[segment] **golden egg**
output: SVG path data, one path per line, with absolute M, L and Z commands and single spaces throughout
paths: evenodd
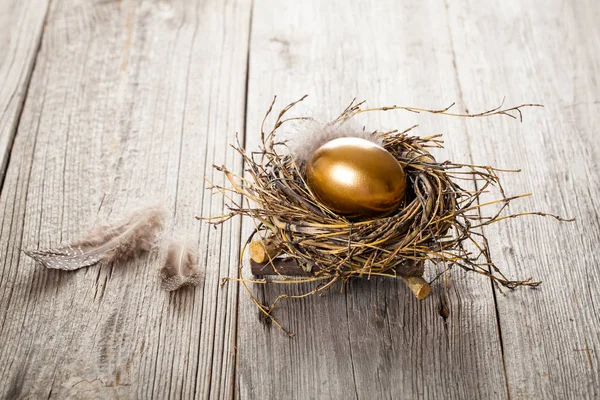
M 381 146 L 365 139 L 354 137 L 344 137 L 329 141 L 317 149 L 308 161 L 306 175 L 308 185 L 318 199 L 332 210 L 340 214 L 352 217 L 374 216 L 386 214 L 396 208 L 404 197 L 406 186 L 406 179 L 403 169 L 394 156 Z

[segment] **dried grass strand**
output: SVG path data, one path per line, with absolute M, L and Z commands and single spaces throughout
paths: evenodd
M 239 142 L 232 146 L 242 157 L 249 178 L 240 177 L 223 166 L 214 167 L 224 175 L 232 187 L 223 187 L 210 183 L 210 189 L 225 196 L 229 202 L 229 214 L 206 219 L 211 224 L 220 225 L 235 216 L 251 217 L 256 227 L 244 246 L 240 258 L 239 277 L 225 279 L 240 282 L 264 316 L 284 330 L 271 314 L 275 305 L 283 298 L 301 298 L 314 294 L 323 294 L 336 282 L 342 282 L 342 287 L 352 278 L 378 276 L 395 277 L 403 271 L 398 267 L 406 259 L 440 265 L 444 268 L 433 280 L 445 274 L 455 266 L 490 278 L 498 288 L 535 287 L 541 283 L 530 278 L 519 280 L 508 279 L 492 260 L 486 237 L 477 229 L 497 222 L 526 215 L 549 216 L 561 221 L 571 221 L 545 212 L 526 212 L 504 215 L 511 202 L 530 195 L 507 196 L 497 174 L 520 171 L 451 162 L 437 162 L 427 149 L 443 147 L 439 134 L 424 137 L 408 136 L 416 125 L 402 131 L 372 132 L 382 138 L 384 147 L 403 165 L 411 190 L 404 203 L 390 216 L 353 222 L 331 211 L 314 196 L 303 177 L 302 166 L 297 164 L 293 156 L 283 150 L 285 143 L 276 140 L 278 131 L 289 122 L 303 117 L 287 117 L 288 112 L 307 97 L 303 96 L 285 107 L 278 113 L 270 130 L 265 130 L 266 122 L 276 103 L 274 98 L 261 124 L 261 141 L 258 152 L 248 153 Z M 263 240 L 274 242 L 290 257 L 295 258 L 312 276 L 291 278 L 280 275 L 273 279 L 242 279 L 241 266 L 245 248 L 256 234 Z M 329 126 L 339 124 L 364 112 L 402 110 L 418 113 L 422 112 L 460 117 L 485 117 L 501 115 L 522 119 L 522 108 L 543 106 L 539 104 L 525 104 L 503 109 L 504 99 L 499 107 L 475 114 L 449 113 L 454 104 L 439 110 L 401 106 L 362 108 L 364 102 L 353 101 Z M 260 303 L 248 288 L 247 283 L 301 284 L 309 282 L 318 283 L 313 289 L 301 295 L 282 294 L 269 306 Z M 480 195 L 495 187 L 502 195 L 498 200 L 479 203 Z M 475 181 L 475 190 L 465 189 L 456 182 Z M 236 203 L 228 193 L 244 196 L 246 206 Z M 501 206 L 494 214 L 487 216 L 481 210 L 496 205 Z

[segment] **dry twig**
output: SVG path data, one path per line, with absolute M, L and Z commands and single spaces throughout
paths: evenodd
M 234 147 L 243 158 L 250 179 L 236 175 L 223 166 L 216 168 L 225 174 L 232 187 L 226 188 L 212 185 L 214 191 L 225 194 L 231 192 L 245 196 L 246 205 L 237 203 L 230 198 L 229 214 L 210 219 L 212 224 L 220 224 L 237 215 L 251 217 L 255 222 L 256 234 L 296 261 L 306 270 L 307 276 L 290 278 L 285 275 L 269 282 L 265 279 L 245 280 L 240 277 L 231 279 L 241 281 L 261 311 L 279 325 L 273 318 L 271 313 L 275 304 L 282 298 L 302 297 L 326 291 L 335 282 L 345 282 L 356 277 L 387 276 L 394 277 L 407 272 L 402 270 L 403 261 L 409 260 L 420 262 L 430 261 L 444 266 L 444 271 L 454 266 L 489 277 L 496 285 L 511 289 L 521 286 L 537 287 L 541 282 L 530 279 L 514 280 L 506 277 L 491 258 L 486 238 L 477 228 L 509 218 L 530 214 L 546 216 L 551 214 L 538 212 L 503 215 L 506 207 L 521 196 L 507 197 L 497 174 L 500 170 L 490 167 L 436 161 L 427 149 L 443 147 L 439 135 L 420 137 L 407 135 L 415 126 L 403 131 L 373 132 L 383 137 L 384 146 L 404 167 L 410 188 L 403 204 L 390 216 L 360 221 L 351 221 L 331 211 L 312 194 L 303 177 L 303 168 L 285 149 L 285 143 L 275 141 L 277 131 L 288 122 L 298 118 L 286 118 L 287 113 L 306 96 L 279 111 L 271 130 L 265 132 L 265 122 L 275 104 L 274 98 L 261 127 L 261 146 L 258 152 L 248 154 L 239 143 Z M 328 126 L 339 124 L 361 113 L 376 111 L 400 110 L 466 117 L 485 117 L 495 115 L 503 115 L 515 118 L 514 112 L 522 119 L 521 108 L 542 105 L 528 104 L 503 109 L 502 106 L 477 114 L 449 113 L 451 106 L 438 110 L 399 106 L 362 109 L 363 102 L 353 102 Z M 292 284 L 316 281 L 317 286 L 310 292 L 300 296 L 280 295 L 270 307 L 259 303 L 248 288 L 246 282 Z M 479 195 L 495 186 L 502 197 L 494 202 L 478 204 Z M 491 204 L 500 204 L 500 210 L 488 217 L 480 211 Z M 478 182 L 476 191 L 465 189 L 457 183 L 465 180 L 474 180 Z

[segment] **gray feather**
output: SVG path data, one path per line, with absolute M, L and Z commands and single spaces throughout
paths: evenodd
M 197 255 L 191 244 L 181 240 L 173 240 L 168 246 L 167 255 L 163 265 L 159 271 L 159 275 L 161 286 L 164 290 L 171 291 L 179 289 L 180 287 L 190 285 L 194 286 L 198 285 L 201 281 Z
M 145 252 L 149 251 L 154 247 L 158 237 L 164 226 L 166 217 L 166 211 L 164 206 L 154 206 L 145 208 L 133 213 L 127 218 L 115 224 L 99 226 L 81 238 L 53 249 L 35 250 L 25 250 L 24 253 L 47 268 L 66 270 L 74 270 L 99 263 L 106 264 L 127 261 Z
M 352 121 L 345 121 L 341 123 L 331 124 L 323 124 L 313 120 L 302 120 L 294 126 L 295 133 L 289 138 L 289 147 L 291 152 L 299 165 L 302 165 L 308 161 L 316 150 L 324 144 L 334 139 L 345 137 L 357 137 L 371 141 L 380 145 L 384 144 L 382 139 L 371 131 L 367 131 Z

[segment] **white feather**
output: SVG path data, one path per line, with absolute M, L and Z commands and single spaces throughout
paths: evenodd
M 309 120 L 303 120 L 295 124 L 293 131 L 288 140 L 288 145 L 291 153 L 299 165 L 305 164 L 316 150 L 324 144 L 334 139 L 345 137 L 356 137 L 368 140 L 380 145 L 384 144 L 379 136 L 352 121 L 346 121 L 342 123 L 333 124 L 321 123 L 311 119 Z

